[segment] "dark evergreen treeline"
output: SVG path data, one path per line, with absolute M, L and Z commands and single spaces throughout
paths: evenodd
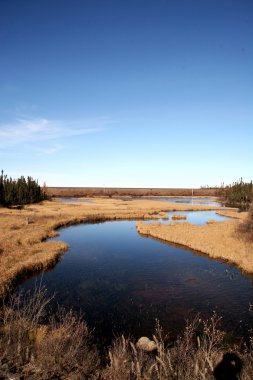
M 4 206 L 21 205 L 34 203 L 42 201 L 46 198 L 46 193 L 38 184 L 33 178 L 28 176 L 27 179 L 23 176 L 17 179 L 8 178 L 2 169 L 0 177 L 0 204 Z
M 225 187 L 223 185 L 220 190 L 220 194 L 226 203 L 230 205 L 241 206 L 248 206 L 253 200 L 253 185 L 252 181 L 247 183 L 242 180 L 242 177 L 239 181 Z

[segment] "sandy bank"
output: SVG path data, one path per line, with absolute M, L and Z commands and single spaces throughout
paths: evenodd
M 249 273 L 253 273 L 253 243 L 247 243 L 238 238 L 235 231 L 236 225 L 241 222 L 237 220 L 230 220 L 232 221 L 220 222 L 215 222 L 202 226 L 193 225 L 186 222 L 181 223 L 175 222 L 168 224 L 157 223 L 147 224 L 143 222 L 137 222 L 137 229 L 140 234 L 160 239 L 161 240 L 186 246 L 192 249 L 206 254 L 215 259 L 221 259 L 229 262 L 235 264 L 244 271 Z
M 117 220 L 130 219 L 134 220 L 157 219 L 163 216 L 165 211 L 174 211 L 204 210 L 219 209 L 214 207 L 189 205 L 147 200 L 116 200 L 118 199 L 93 198 L 91 203 L 73 203 L 45 202 L 41 204 L 27 206 L 22 210 L 17 210 L 0 208 L 0 266 L 1 270 L 0 285 L 0 296 L 4 294 L 15 282 L 15 280 L 21 276 L 48 269 L 58 261 L 62 253 L 67 250 L 67 245 L 63 242 L 44 241 L 48 238 L 57 235 L 55 230 L 60 227 L 83 222 L 90 222 L 98 220 Z

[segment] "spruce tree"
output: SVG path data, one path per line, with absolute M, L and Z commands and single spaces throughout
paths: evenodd
M 4 174 L 3 169 L 0 178 L 0 204 L 4 206 L 21 205 L 39 202 L 46 198 L 46 194 L 41 188 L 38 183 L 38 181 L 35 181 L 32 177 L 28 176 L 26 181 L 25 176 L 22 176 L 16 180 L 13 179 Z

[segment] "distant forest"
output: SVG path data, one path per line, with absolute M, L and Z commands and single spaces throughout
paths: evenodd
M 0 205 L 9 207 L 15 205 L 22 205 L 34 203 L 42 201 L 46 198 L 46 192 L 39 186 L 37 181 L 32 178 L 33 177 L 28 176 L 27 179 L 23 176 L 17 179 L 13 179 L 8 177 L 2 170 L 0 177 Z
M 241 206 L 248 206 L 252 201 L 253 203 L 253 185 L 252 181 L 247 183 L 242 180 L 242 178 L 238 181 L 233 183 L 233 184 L 226 186 L 227 187 L 222 186 L 219 191 L 219 195 L 223 198 L 228 205 Z

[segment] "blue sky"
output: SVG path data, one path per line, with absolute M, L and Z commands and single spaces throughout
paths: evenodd
M 253 151 L 253 0 L 23 0 L 0 0 L 0 167 L 11 176 L 30 175 L 49 186 L 182 187 L 198 187 L 202 185 L 217 185 L 230 183 L 242 177 L 246 182 L 252 179 Z

